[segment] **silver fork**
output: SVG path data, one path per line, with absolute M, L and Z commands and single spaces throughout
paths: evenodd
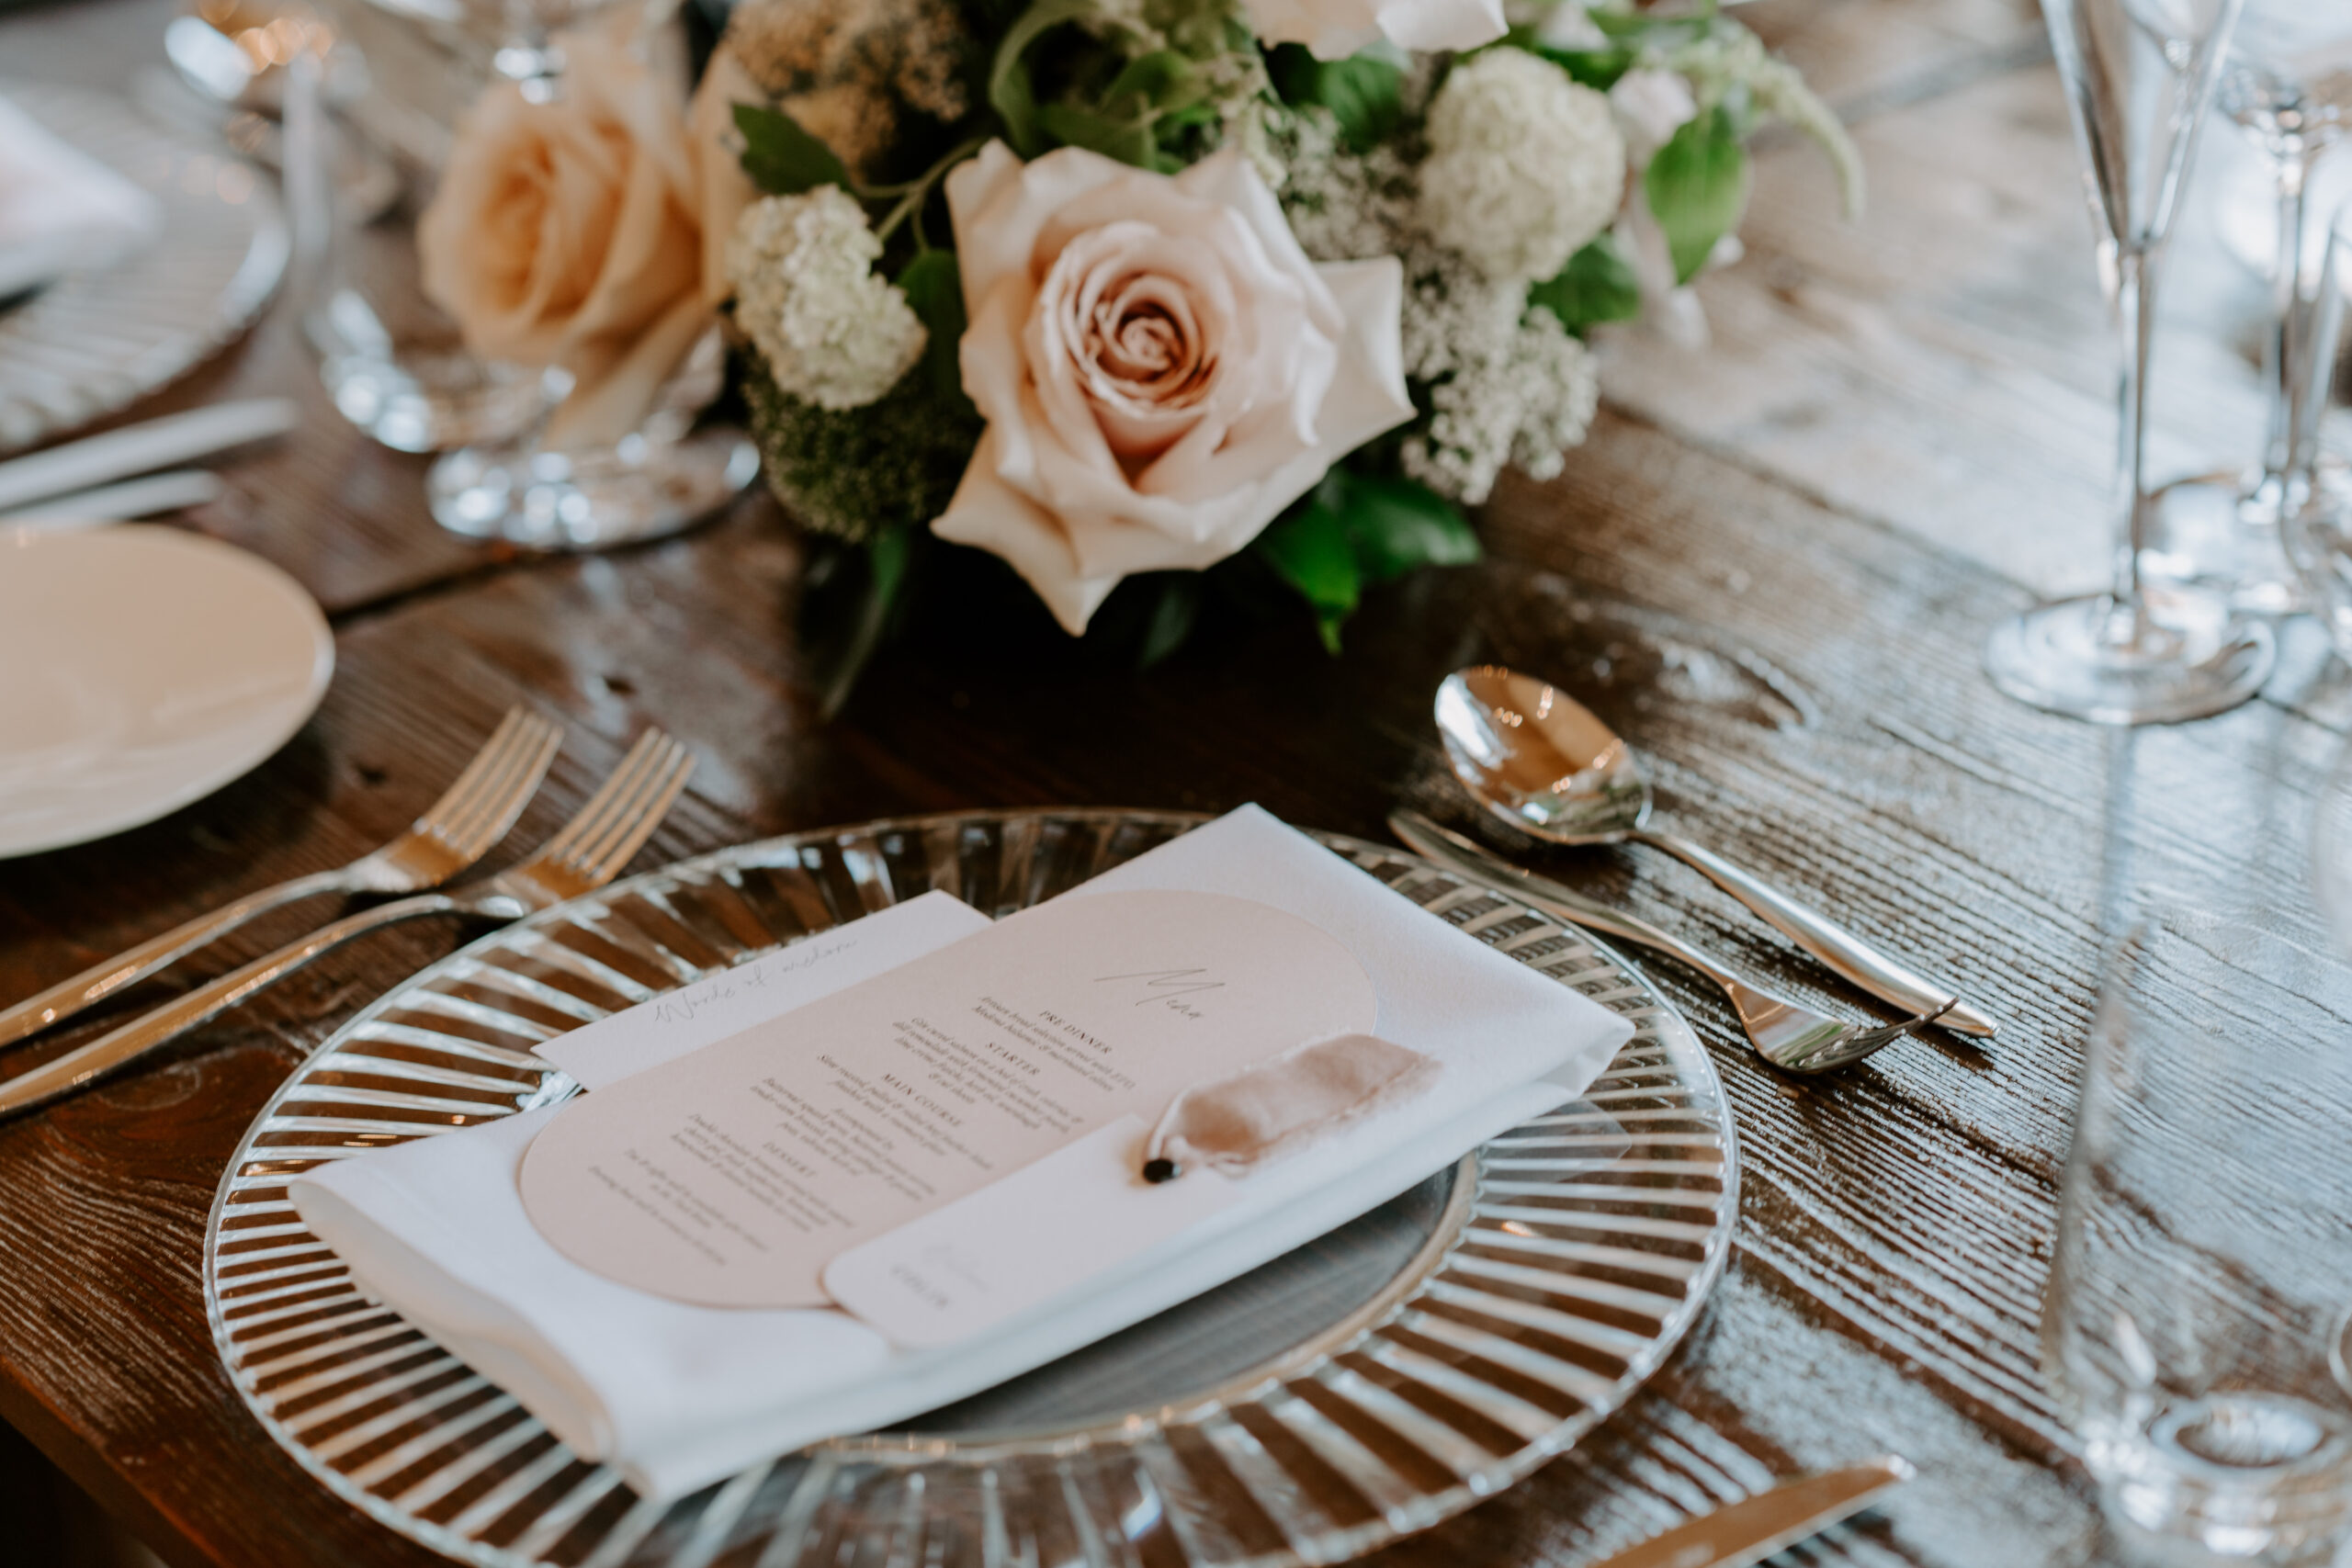
M 694 767 L 694 760 L 681 744 L 658 729 L 648 729 L 615 772 L 559 834 L 526 860 L 481 883 L 446 893 L 424 893 L 354 914 L 209 983 L 78 1049 L 0 1084 L 0 1115 L 14 1114 L 51 1101 L 160 1046 L 358 935 L 399 921 L 433 914 L 456 914 L 505 922 L 575 897 L 612 880 L 663 818 Z
M 519 705 L 509 710 L 498 728 L 449 788 L 399 837 L 346 866 L 298 877 L 250 894 L 160 934 L 0 1012 L 0 1045 L 68 1018 L 270 909 L 324 893 L 408 893 L 437 886 L 472 864 L 506 834 L 537 790 L 563 738 L 561 727 Z
M 1575 925 L 1668 954 L 1710 978 L 1725 991 L 1751 1043 L 1765 1059 L 1786 1071 L 1803 1074 L 1820 1073 L 1856 1062 L 1933 1021 L 1953 1002 L 1893 1025 L 1871 1026 L 1844 1022 L 1776 995 L 1747 980 L 1705 952 L 1648 922 L 1585 898 L 1566 887 L 1510 864 L 1484 847 L 1412 810 L 1392 812 L 1388 826 L 1415 852 L 1460 875 Z

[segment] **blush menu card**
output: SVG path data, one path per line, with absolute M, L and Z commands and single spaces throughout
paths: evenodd
M 610 1280 L 685 1302 L 731 1307 L 821 1306 L 835 1299 L 823 1278 L 833 1258 L 1121 1122 L 1153 1115 L 1190 1084 L 1227 1076 L 1305 1043 L 1371 1029 L 1376 1008 L 1370 976 L 1345 946 L 1313 923 L 1258 901 L 1214 893 L 1155 890 L 1057 899 L 633 1079 L 627 1095 L 594 1096 L 548 1125 L 523 1164 L 522 1198 L 537 1226 L 563 1253 Z M 1176 1202 L 1135 1180 L 1128 1203 L 1100 1217 L 1110 1229 L 1066 1235 L 1064 1246 L 1093 1256 L 1156 1224 Z
M 880 1427 L 1003 1381 L 1231 1279 L 1370 1210 L 1485 1141 L 1580 1092 L 1630 1032 L 1624 1021 L 1445 923 L 1263 812 L 1248 807 L 999 924 L 935 894 L 875 915 L 687 990 L 550 1043 L 542 1050 L 592 1092 L 572 1101 L 316 1168 L 291 1185 L 296 1208 L 370 1291 L 514 1395 L 580 1454 L 616 1464 L 642 1495 L 673 1496 L 822 1437 Z M 1365 1031 L 1430 1059 L 1415 1090 L 1233 1180 L 1204 1168 L 1156 1187 L 1136 1175 L 1147 1130 L 1179 1092 L 1318 1038 Z

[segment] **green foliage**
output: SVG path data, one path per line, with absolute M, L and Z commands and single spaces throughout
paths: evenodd
M 1646 199 L 1665 235 L 1679 283 L 1687 283 L 1698 271 L 1719 239 L 1735 228 L 1744 209 L 1748 186 L 1748 165 L 1736 118 L 1730 107 L 1719 104 L 1685 123 L 1653 158 L 1645 175 Z
M 1355 151 L 1365 152 L 1395 132 L 1402 118 L 1401 95 L 1403 71 L 1396 62 L 1376 51 L 1367 51 L 1339 61 L 1318 61 L 1303 45 L 1280 44 L 1267 54 L 1267 70 L 1279 97 L 1293 107 L 1321 106 L 1331 112 L 1347 144 Z
M 829 411 L 779 390 L 754 357 L 744 359 L 741 378 L 770 489 L 806 527 L 857 544 L 894 528 L 921 529 L 944 512 L 979 437 L 982 423 L 958 389 L 953 398 L 944 395 L 933 376 L 918 369 L 876 403 L 856 410 Z
M 1148 119 L 1119 120 L 1101 112 L 1068 104 L 1053 103 L 1039 107 L 1037 121 L 1046 134 L 1061 144 L 1080 147 L 1133 166 L 1148 169 L 1157 166 L 1156 143 Z
M 1580 335 L 1593 324 L 1634 319 L 1641 312 L 1640 288 L 1634 268 L 1606 231 L 1579 250 L 1557 276 L 1530 288 L 1529 302 L 1551 310 L 1569 331 Z
M 1535 28 L 1514 27 L 1501 43 L 1541 57 L 1560 66 L 1575 81 L 1606 93 L 1636 62 L 1640 52 L 1638 47 L 1625 43 L 1611 43 L 1599 48 L 1566 49 L 1544 44 L 1538 39 Z
M 1315 610 L 1319 633 L 1329 651 L 1339 652 L 1340 628 L 1358 605 L 1363 588 L 1388 581 L 1424 566 L 1466 564 L 1480 558 L 1478 541 L 1457 506 L 1414 481 L 1360 474 L 1335 467 L 1308 496 L 1260 535 L 1254 552 Z
M 1035 0 L 999 42 L 989 76 L 988 99 L 1004 122 L 1007 141 L 1025 159 L 1033 158 L 1050 149 L 1049 132 L 1040 121 L 1035 88 L 1024 55 L 1047 31 L 1098 13 L 1092 0 Z
M 1362 581 L 1342 519 L 1318 499 L 1276 521 L 1261 534 L 1253 547 L 1281 578 L 1303 596 L 1316 614 L 1318 631 L 1328 649 L 1335 655 L 1340 651 L 1340 629 L 1357 606 Z
M 736 125 L 746 141 L 741 162 L 746 176 L 764 194 L 778 196 L 797 195 L 827 184 L 853 189 L 847 169 L 831 151 L 783 111 L 740 103 L 733 109 Z
M 967 324 L 958 259 L 953 251 L 935 249 L 917 254 L 895 281 L 927 330 L 927 341 L 919 371 L 930 386 L 935 397 L 967 419 L 978 418 L 963 388 L 958 350 Z

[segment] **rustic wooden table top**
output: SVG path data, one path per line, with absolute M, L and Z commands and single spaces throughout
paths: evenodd
M 2106 1561 L 2094 1503 L 2038 1371 L 2037 1316 L 2078 1063 L 2098 976 L 2095 910 L 2104 736 L 2008 704 L 1978 672 L 1985 628 L 2040 592 L 2098 581 L 2112 431 L 2112 353 L 2059 90 L 2028 0 L 1767 0 L 1742 11 L 1847 114 L 1873 180 L 1869 216 L 1849 225 L 1812 151 L 1776 140 L 1761 153 L 1743 263 L 1703 282 L 1713 345 L 1699 354 L 1632 333 L 1609 342 L 1604 413 L 1558 482 L 1506 484 L 1483 520 L 1487 562 L 1374 594 L 1333 660 L 1301 623 L 1248 628 L 1148 673 L 920 634 L 876 662 L 842 717 L 822 723 L 792 627 L 804 546 L 764 498 L 673 541 L 584 558 L 536 559 L 470 547 L 435 530 L 420 501 L 424 462 L 371 446 L 327 406 L 282 307 L 237 351 L 141 412 L 259 390 L 297 392 L 309 411 L 299 436 L 229 468 L 232 494 L 189 520 L 292 570 L 328 609 L 341 662 L 317 718 L 257 772 L 191 808 L 104 842 L 0 864 L 0 996 L 17 996 L 248 888 L 348 860 L 404 824 L 514 701 L 562 716 L 573 737 L 517 841 L 560 824 L 645 723 L 680 734 L 702 758 L 693 788 L 638 865 L 789 829 L 944 807 L 1069 803 L 1218 809 L 1252 799 L 1294 820 L 1374 837 L 1399 799 L 1461 819 L 1426 716 L 1440 675 L 1490 654 L 1577 683 L 1657 761 L 1665 808 L 1718 845 L 1951 976 L 2007 1024 L 1989 1051 L 1939 1036 L 1823 1080 L 1762 1070 L 1713 998 L 1670 966 L 1657 971 L 1708 1041 L 1736 1107 L 1747 1166 L 1736 1257 L 1693 1337 L 1623 1413 L 1533 1479 L 1374 1561 L 1568 1565 L 1792 1473 L 1898 1450 L 1922 1472 L 1884 1508 L 1791 1556 L 1810 1562 L 1997 1564 Z M 146 1069 L 0 1131 L 0 1414 L 182 1568 L 435 1562 L 321 1490 L 263 1433 L 231 1390 L 206 1333 L 198 1273 L 207 1208 L 229 1151 L 297 1056 L 364 1000 L 459 942 L 457 928 L 424 922 L 347 949 Z M 2237 458 L 2255 445 L 2259 286 L 2196 231 L 2183 236 L 2160 368 L 2158 467 L 2180 471 Z M 2304 627 L 2266 699 L 2151 747 L 2152 776 L 2310 790 L 2336 753 L 2352 700 Z M 1568 879 L 1705 940 L 1794 994 L 1853 1005 L 1692 874 L 1628 851 L 1554 856 Z M 120 89 L 158 62 L 166 0 L 92 0 L 0 17 L 0 73 Z M 300 914 L 243 932 L 194 976 L 244 960 L 302 928 Z

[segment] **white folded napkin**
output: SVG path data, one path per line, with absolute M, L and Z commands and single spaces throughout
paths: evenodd
M 561 1105 L 319 1167 L 291 1184 L 296 1209 L 368 1290 L 514 1395 L 580 1454 L 616 1464 L 643 1495 L 679 1496 L 761 1460 L 831 1436 L 884 1427 L 1000 1382 L 1236 1277 L 1374 1208 L 1478 1145 L 1581 1092 L 1631 1032 L 1625 1021 L 1448 925 L 1257 808 L 1247 807 L 1071 891 L 1170 888 L 1250 897 L 1309 919 L 1345 943 L 1366 968 L 1378 996 L 1378 1033 L 1442 1064 L 1433 1086 L 1246 1178 L 1243 1201 L 984 1337 L 930 1350 L 905 1350 L 839 1310 L 716 1310 L 654 1297 L 605 1280 L 564 1258 L 535 1230 L 517 1194 L 517 1172 L 529 1142 Z M 958 921 L 926 898 L 857 921 L 858 944 L 765 982 L 796 1006 L 954 940 Z M 589 1052 L 548 1051 L 594 1091 L 610 1088 L 627 1027 L 622 1015 Z M 670 1060 L 676 1048 L 654 1043 L 648 1055 Z
M 70 272 L 101 268 L 160 235 L 164 213 L 154 197 L 107 165 L 64 143 L 9 101 L 0 97 L 0 299 L 8 298 Z

